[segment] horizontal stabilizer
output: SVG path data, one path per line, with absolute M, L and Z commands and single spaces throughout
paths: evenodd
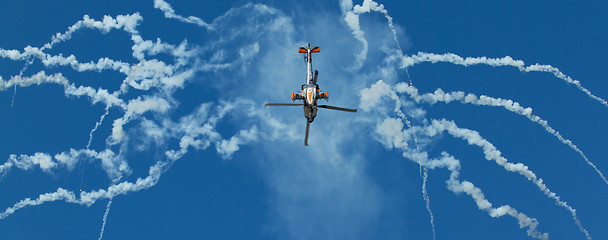
M 320 47 L 308 46 L 306 47 L 300 47 L 299 49 L 299 53 L 307 53 L 310 48 L 311 52 L 312 53 L 320 52 Z

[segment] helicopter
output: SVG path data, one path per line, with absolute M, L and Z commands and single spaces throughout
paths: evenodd
M 316 53 L 320 52 L 320 48 L 316 46 L 311 46 L 309 42 L 308 46 L 302 47 L 299 48 L 299 53 L 304 53 L 307 66 L 307 72 L 306 83 L 301 86 L 300 93 L 292 93 L 292 103 L 265 103 L 265 106 L 303 106 L 304 115 L 307 119 L 304 145 L 308 147 L 308 140 L 310 124 L 313 122 L 316 116 L 318 108 L 322 108 L 348 112 L 357 112 L 357 109 L 353 109 L 338 107 L 327 105 L 317 105 L 317 99 L 325 99 L 327 102 L 329 97 L 327 91 L 320 91 L 319 87 L 317 83 L 318 71 L 314 69 L 314 74 L 313 76 L 312 61 L 312 53 Z M 302 100 L 304 103 L 293 103 L 295 100 Z

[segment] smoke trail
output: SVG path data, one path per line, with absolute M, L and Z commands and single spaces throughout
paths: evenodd
M 432 120 L 432 124 L 425 130 L 437 135 L 438 132 L 447 131 L 450 135 L 467 141 L 471 145 L 475 145 L 483 149 L 484 153 L 486 159 L 495 162 L 506 170 L 511 172 L 515 172 L 525 177 L 532 182 L 548 197 L 554 200 L 558 206 L 560 206 L 566 209 L 570 212 L 575 223 L 581 232 L 585 234 L 587 239 L 591 239 L 591 238 L 588 232 L 582 225 L 576 214 L 576 210 L 560 199 L 558 195 L 550 190 L 543 182 L 543 180 L 537 177 L 526 165 L 519 163 L 515 164 L 508 162 L 506 158 L 502 157 L 500 151 L 492 144 L 480 136 L 478 132 L 468 129 L 464 129 L 457 127 L 453 121 L 443 120 Z
M 446 131 L 453 136 L 467 141 L 469 144 L 481 147 L 484 151 L 485 158 L 495 162 L 507 170 L 507 171 L 516 172 L 524 176 L 531 181 L 548 197 L 555 200 L 558 205 L 565 208 L 570 212 L 575 223 L 581 232 L 585 234 L 588 240 L 590 237 L 588 232 L 582 225 L 576 215 L 576 210 L 571 207 L 565 202 L 561 201 L 559 197 L 554 193 L 526 166 L 520 163 L 517 164 L 509 163 L 491 143 L 481 137 L 476 131 L 458 128 L 452 121 L 442 120 L 432 120 L 430 125 L 423 127 L 410 127 L 407 131 L 402 131 L 404 125 L 396 119 L 388 118 L 378 125 L 375 132 L 383 138 L 381 139 L 386 146 L 402 149 L 405 151 L 404 156 L 413 160 L 424 166 L 432 169 L 438 166 L 443 166 L 446 164 L 440 162 L 429 165 L 424 165 L 422 161 L 416 161 L 415 157 L 424 156 L 423 161 L 427 158 L 425 153 L 421 153 L 417 149 L 413 155 L 406 152 L 413 151 L 406 142 L 411 140 L 415 133 L 422 134 L 431 137 Z M 368 111 L 379 102 L 382 96 L 391 96 L 396 93 L 380 80 L 368 89 L 361 90 L 362 101 L 365 94 L 373 93 L 377 94 L 370 102 L 361 109 Z M 416 89 L 405 84 L 400 84 L 400 89 Z M 502 210 L 510 211 L 510 207 Z M 456 169 L 460 167 L 453 167 L 450 169 Z M 453 174 L 459 174 L 453 171 Z M 444 99 L 452 99 L 447 97 Z
M 446 181 L 449 190 L 455 193 L 465 193 L 473 198 L 480 210 L 484 210 L 492 217 L 500 217 L 506 215 L 513 217 L 518 221 L 520 228 L 528 228 L 527 232 L 529 236 L 539 239 L 548 239 L 548 233 L 542 233 L 537 230 L 538 222 L 535 218 L 531 218 L 508 205 L 506 205 L 496 208 L 492 207 L 492 203 L 487 200 L 481 190 L 468 181 L 459 181 L 460 161 L 445 152 L 442 153 L 440 158 L 436 159 L 429 159 L 428 153 L 413 149 L 406 143 L 412 139 L 413 132 L 428 137 L 432 137 L 441 132 L 433 125 L 426 127 L 415 127 L 403 130 L 404 125 L 401 120 L 393 118 L 387 118 L 377 124 L 375 132 L 381 139 L 379 139 L 386 147 L 403 150 L 403 157 L 411 160 L 428 169 L 445 168 L 451 172 L 449 180 Z
M 15 98 L 17 90 L 17 85 L 15 85 L 14 88 L 13 95 L 11 101 L 10 106 L 13 107 L 15 102 Z
M 556 137 L 562 143 L 568 146 L 582 157 L 588 165 L 592 167 L 607 185 L 608 181 L 603 174 L 571 140 L 565 138 L 557 131 L 550 126 L 547 121 L 533 114 L 531 108 L 522 106 L 517 102 L 508 99 L 494 98 L 483 95 L 479 97 L 471 93 L 466 94 L 462 91 L 445 93 L 441 89 L 437 89 L 434 93 L 429 93 L 420 95 L 415 87 L 400 83 L 395 86 L 396 91 L 400 93 L 407 93 L 415 102 L 425 102 L 432 105 L 438 102 L 442 102 L 449 103 L 453 101 L 458 101 L 462 103 L 486 106 L 502 107 L 512 112 L 526 117 L 530 120 L 540 125 L 549 133 Z
M 527 232 L 528 236 L 538 239 L 548 239 L 548 233 L 542 233 L 537 230 L 538 222 L 535 218 L 531 218 L 508 205 L 504 205 L 497 208 L 494 208 L 492 203 L 488 201 L 482 191 L 472 183 L 465 180 L 463 181 L 459 180 L 460 161 L 445 152 L 442 153 L 440 159 L 429 159 L 427 153 L 405 148 L 402 148 L 404 157 L 412 160 L 429 169 L 439 168 L 447 168 L 450 172 L 450 178 L 446 181 L 448 189 L 455 193 L 464 193 L 472 197 L 479 209 L 487 212 L 492 218 L 508 215 L 514 218 L 518 221 L 520 228 L 528 228 Z
M 107 90 L 103 89 L 94 90 L 94 88 L 87 86 L 80 86 L 76 87 L 76 85 L 72 83 L 60 73 L 56 73 L 48 76 L 45 71 L 41 71 L 36 74 L 29 77 L 13 76 L 7 81 L 0 79 L 0 83 L 5 83 L 0 86 L 0 91 L 17 85 L 21 87 L 27 87 L 33 85 L 37 85 L 51 83 L 61 85 L 64 89 L 65 96 L 86 96 L 90 98 L 92 103 L 102 102 L 107 106 L 118 106 L 123 107 L 124 104 L 122 99 L 118 98 L 117 94 L 110 94 Z
M 365 33 L 361 28 L 359 21 L 359 15 L 373 11 L 382 13 L 387 20 L 390 29 L 393 35 L 393 39 L 395 42 L 401 56 L 404 55 L 397 37 L 397 32 L 392 18 L 388 13 L 383 4 L 379 4 L 371 0 L 364 0 L 361 5 L 353 5 L 352 0 L 341 0 L 340 3 L 345 22 L 351 30 L 354 37 L 362 43 L 362 50 L 357 55 L 356 61 L 353 68 L 358 69 L 362 67 L 367 57 L 369 45 L 365 37 Z
M 21 60 L 30 57 L 38 58 L 46 66 L 67 65 L 78 71 L 101 70 L 113 69 L 127 75 L 121 86 L 121 90 L 111 93 L 101 88 L 97 89 L 87 86 L 76 86 L 60 73 L 48 75 L 43 70 L 29 77 L 13 76 L 7 81 L 0 79 L 0 91 L 16 86 L 24 87 L 49 83 L 63 86 L 66 96 L 88 96 L 92 103 L 103 102 L 107 109 L 90 133 L 86 149 L 68 151 L 52 156 L 41 152 L 33 156 L 15 155 L 0 167 L 0 174 L 4 175 L 13 165 L 23 169 L 39 166 L 43 171 L 48 172 L 58 166 L 66 166 L 70 169 L 83 158 L 92 158 L 100 160 L 102 166 L 112 180 L 117 181 L 130 172 L 128 165 L 122 153 L 123 145 L 119 148 L 121 152 L 115 154 L 110 148 L 100 152 L 90 150 L 93 135 L 108 114 L 110 107 L 117 106 L 123 111 L 124 115 L 115 120 L 111 135 L 105 140 L 111 144 L 121 144 L 124 136 L 123 125 L 130 121 L 141 120 L 144 132 L 154 139 L 163 139 L 167 137 L 176 137 L 179 141 L 179 149 L 165 152 L 167 160 L 158 162 L 150 168 L 150 175 L 145 178 L 139 178 L 134 182 L 115 183 L 108 188 L 90 192 L 81 191 L 78 200 L 73 192 L 60 188 L 56 192 L 42 194 L 35 200 L 25 199 L 8 208 L 0 216 L 0 220 L 26 206 L 40 205 L 46 202 L 62 200 L 83 205 L 90 205 L 99 199 L 109 199 L 119 194 L 136 191 L 153 186 L 158 180 L 168 163 L 175 161 L 188 152 L 188 148 L 205 149 L 214 143 L 217 151 L 223 158 L 230 158 L 233 153 L 239 149 L 239 145 L 246 144 L 257 140 L 259 134 L 256 126 L 242 130 L 230 138 L 224 139 L 215 129 L 215 124 L 226 114 L 233 109 L 238 109 L 236 105 L 242 103 L 224 103 L 218 107 L 218 116 L 204 117 L 209 109 L 201 106 L 200 111 L 184 117 L 176 123 L 167 118 L 162 118 L 167 111 L 175 106 L 175 101 L 171 96 L 173 90 L 180 87 L 198 71 L 212 71 L 229 68 L 235 63 L 242 63 L 241 58 L 233 63 L 223 63 L 218 60 L 212 60 L 207 63 L 198 63 L 183 72 L 181 68 L 190 64 L 189 58 L 200 55 L 198 48 L 191 48 L 186 41 L 177 46 L 164 43 L 159 40 L 153 42 L 142 38 L 135 28 L 144 19 L 137 13 L 129 15 L 119 15 L 115 18 L 106 15 L 102 21 L 97 21 L 85 16 L 65 32 L 54 35 L 51 42 L 46 44 L 42 48 L 26 47 L 23 52 L 0 49 L 0 57 Z M 134 44 L 132 48 L 134 56 L 141 61 L 134 66 L 106 58 L 101 58 L 97 62 L 79 63 L 73 55 L 64 58 L 61 54 L 52 56 L 42 51 L 51 48 L 55 44 L 69 40 L 74 33 L 83 28 L 99 29 L 103 34 L 115 29 L 121 29 L 130 34 Z M 241 12 L 276 15 L 277 11 L 264 5 L 247 4 L 242 7 L 232 9 L 218 19 L 223 20 Z M 146 91 L 156 87 L 159 93 L 127 100 L 120 99 L 129 87 Z M 160 53 L 167 53 L 176 57 L 174 66 L 155 59 L 145 59 L 146 55 L 154 55 Z M 156 125 L 141 116 L 149 111 L 160 117 L 161 126 Z M 270 125 L 277 126 L 277 122 L 267 116 L 263 116 L 256 112 L 248 112 L 253 116 L 264 117 Z
M 93 135 L 94 133 L 103 122 L 103 121 L 105 118 L 109 113 L 109 108 L 110 107 L 106 106 L 105 113 L 101 116 L 99 121 L 95 124 L 94 128 L 90 131 L 89 136 L 89 140 L 86 146 L 86 149 L 89 149 L 93 138 Z
M 372 0 L 366 0 L 360 5 L 356 5 L 352 7 L 352 0 L 342 0 L 341 3 L 346 22 L 353 32 L 353 35 L 364 44 L 365 55 L 367 51 L 368 43 L 364 36 L 364 32 L 360 29 L 358 15 L 372 11 L 380 12 L 384 15 L 393 34 L 393 38 L 397 45 L 400 54 L 397 58 L 401 59 L 401 63 L 400 68 L 405 68 L 409 79 L 408 67 L 425 62 L 437 63 L 438 62 L 447 62 L 458 65 L 467 66 L 482 64 L 493 66 L 512 66 L 517 68 L 522 72 L 544 72 L 553 74 L 555 77 L 573 85 L 593 99 L 608 107 L 608 101 L 596 96 L 587 89 L 581 85 L 580 81 L 575 80 L 561 72 L 558 68 L 552 66 L 537 63 L 533 65 L 526 66 L 522 60 L 515 60 L 509 56 L 502 58 L 472 57 L 468 57 L 464 58 L 452 53 L 439 54 L 420 52 L 416 55 L 404 56 L 398 40 L 396 30 L 393 23 L 392 18 L 382 4 L 378 4 Z M 361 64 L 366 59 L 362 57 Z M 410 86 L 412 84 L 410 79 Z
M 121 194 L 126 194 L 130 192 L 135 192 L 152 187 L 157 183 L 160 178 L 164 167 L 166 167 L 169 162 L 165 161 L 157 161 L 154 165 L 149 168 L 149 175 L 144 178 L 138 178 L 134 183 L 126 181 L 118 183 L 114 183 L 107 188 L 89 192 L 83 191 L 79 193 L 79 198 L 72 192 L 62 188 L 58 188 L 56 192 L 41 194 L 37 199 L 33 200 L 27 198 L 18 202 L 11 207 L 7 208 L 4 212 L 0 213 L 0 219 L 3 219 L 11 215 L 16 211 L 28 206 L 36 206 L 48 202 L 52 202 L 62 200 L 66 202 L 89 206 L 93 204 L 100 199 L 110 199 Z
M 86 147 L 87 150 L 91 148 L 90 147 L 93 137 L 94 132 L 96 131 L 98 127 L 102 124 L 104 119 L 109 113 L 109 106 L 107 106 L 105 110 L 105 113 L 101 116 L 99 121 L 95 124 L 94 128 L 90 131 L 89 135 L 89 139 L 87 144 Z M 84 176 L 85 161 L 81 161 L 81 167 L 80 165 L 81 170 L 80 175 L 80 183 L 79 190 L 82 191 Z
M 364 0 L 362 4 L 358 6 L 358 4 L 353 7 L 352 8 L 352 12 L 358 15 L 365 13 L 368 13 L 372 11 L 379 12 L 383 14 L 387 20 L 391 31 L 393 34 L 393 38 L 400 52 L 402 52 L 401 49 L 399 42 L 397 38 L 397 34 L 396 30 L 394 26 L 392 17 L 389 15 L 387 10 L 385 9 L 383 4 L 377 4 L 379 3 L 372 1 L 374 0 Z
M 175 11 L 170 4 L 162 0 L 154 0 L 154 8 L 156 8 L 162 11 L 163 11 L 165 17 L 171 19 L 176 19 L 183 22 L 188 23 L 195 24 L 199 26 L 207 28 L 209 30 L 213 30 L 213 26 L 212 25 L 205 22 L 201 19 L 197 17 L 194 16 L 184 17 L 180 15 L 175 14 Z
M 56 192 L 48 193 L 41 194 L 37 199 L 33 200 L 26 198 L 18 202 L 11 207 L 7 208 L 4 212 L 0 213 L 0 219 L 3 219 L 9 216 L 18 210 L 28 206 L 35 206 L 40 205 L 46 202 L 51 202 L 61 200 L 63 200 L 67 202 L 76 203 L 78 202 L 73 192 L 66 190 L 62 188 L 58 188 Z
M 143 19 L 139 13 L 136 13 L 128 15 L 119 15 L 115 18 L 105 15 L 103 21 L 96 21 L 92 19 L 87 15 L 84 15 L 82 20 L 79 21 L 62 34 L 58 33 L 52 37 L 51 43 L 47 43 L 39 50 L 51 49 L 56 43 L 64 42 L 70 39 L 73 33 L 79 30 L 84 27 L 89 28 L 95 28 L 99 30 L 103 33 L 107 33 L 113 29 L 123 29 L 128 32 L 133 33 L 137 33 L 136 27 Z
M 19 75 L 19 76 L 23 76 L 23 73 L 27 70 L 28 66 L 32 64 L 34 59 L 32 58 L 28 61 L 27 61 L 23 68 L 20 70 Z M 15 104 L 15 99 L 17 91 L 17 85 L 15 84 L 13 93 L 10 106 L 13 107 Z
M 108 204 L 107 204 L 105 212 L 103 216 L 102 222 L 102 226 L 100 231 L 100 235 L 98 239 L 98 240 L 102 240 L 105 229 L 105 226 L 107 222 L 107 219 L 110 209 L 113 198 L 110 198 Z
M 512 66 L 517 68 L 522 72 L 541 72 L 550 73 L 559 79 L 573 85 L 593 99 L 608 107 L 608 102 L 592 93 L 581 84 L 580 81 L 572 79 L 570 76 L 566 75 L 557 68 L 550 65 L 546 65 L 537 63 L 533 65 L 526 66 L 522 60 L 515 60 L 509 56 L 502 58 L 472 57 L 468 57 L 464 58 L 452 53 L 439 54 L 420 52 L 416 55 L 404 56 L 397 37 L 397 33 L 393 23 L 392 18 L 382 4 L 378 4 L 372 0 L 366 0 L 360 5 L 352 6 L 352 0 L 343 0 L 340 2 L 344 16 L 344 19 L 356 38 L 362 42 L 364 50 L 358 55 L 356 68 L 360 68 L 365 60 L 368 49 L 368 43 L 360 27 L 359 22 L 358 15 L 372 11 L 381 12 L 387 20 L 390 29 L 393 34 L 393 38 L 397 45 L 399 52 L 398 59 L 401 59 L 401 63 L 400 68 L 405 68 L 410 84 L 413 85 L 409 75 L 408 67 L 425 62 L 437 63 L 438 62 L 447 62 L 458 65 L 467 66 L 482 64 L 493 66 Z M 606 178 L 602 178 L 606 181 Z
M 9 161 L 5 162 L 4 164 L 0 165 L 0 177 L 4 177 L 9 170 L 10 169 L 11 169 L 13 165 L 14 164 Z
M 368 47 L 368 43 L 365 37 L 365 33 L 361 28 L 359 22 L 359 18 L 358 14 L 354 13 L 352 0 L 342 0 L 340 3 L 342 8 L 341 9 L 344 17 L 344 21 L 345 21 L 347 25 L 352 31 L 353 36 L 359 41 L 360 41 L 362 45 L 362 49 L 356 56 L 356 60 L 354 64 L 353 69 L 358 69 L 362 67 L 364 62 L 367 57 Z
M 55 155 L 55 162 L 50 155 L 39 153 L 32 156 L 23 155 L 18 157 L 13 154 L 10 161 L 0 166 L 0 173 L 15 165 L 30 168 L 36 164 L 44 170 L 54 168 L 60 165 L 73 166 L 80 158 L 89 157 L 100 159 L 103 166 L 113 183 L 108 188 L 91 191 L 80 191 L 78 199 L 73 192 L 60 188 L 55 192 L 41 194 L 35 201 L 27 198 L 16 203 L 0 214 L 0 220 L 10 216 L 16 211 L 28 206 L 34 206 L 61 200 L 70 203 L 89 206 L 101 199 L 110 199 L 116 196 L 139 191 L 152 187 L 158 182 L 161 176 L 170 166 L 174 162 L 180 159 L 192 147 L 199 150 L 206 150 L 214 142 L 219 155 L 224 158 L 228 158 L 239 149 L 239 145 L 255 141 L 258 135 L 256 125 L 247 130 L 241 130 L 227 140 L 223 139 L 221 135 L 215 131 L 216 124 L 230 112 L 237 110 L 245 110 L 247 115 L 259 117 L 261 119 L 271 119 L 252 106 L 258 106 L 250 101 L 238 100 L 234 102 L 227 102 L 217 107 L 214 115 L 208 116 L 210 109 L 210 104 L 203 104 L 192 114 L 182 117 L 178 123 L 165 122 L 167 129 L 175 129 L 169 134 L 181 135 L 179 143 L 180 149 L 165 151 L 166 159 L 158 161 L 148 169 L 148 177 L 138 178 L 133 182 L 125 181 L 119 182 L 128 170 L 127 164 L 107 148 L 103 153 L 88 149 L 76 150 Z
M 394 100 L 395 104 L 394 110 L 397 115 L 402 119 L 403 119 L 408 127 L 412 127 L 411 123 L 405 114 L 401 109 L 402 105 L 401 100 L 398 96 L 395 91 L 392 90 L 390 86 L 386 84 L 381 80 L 374 84 L 369 88 L 362 89 L 359 94 L 361 98 L 359 107 L 365 111 L 369 111 L 381 102 L 382 97 L 387 96 Z
M 435 240 L 436 238 L 436 234 L 434 222 L 434 216 L 432 211 L 430 207 L 430 201 L 427 190 L 426 185 L 428 177 L 428 170 L 427 168 L 422 166 L 423 165 L 419 165 L 420 169 L 421 177 L 423 178 L 422 191 L 422 195 L 424 200 L 425 200 L 427 212 L 429 213 L 431 227 L 432 227 L 433 238 L 431 239 Z
M 29 170 L 37 166 L 43 171 L 47 173 L 51 173 L 53 169 L 54 169 L 60 165 L 57 162 L 53 161 L 51 155 L 44 153 L 39 152 L 32 155 L 17 155 L 13 154 L 9 155 L 7 162 L 0 166 L 0 176 L 5 175 L 13 166 L 25 170 Z
M 520 60 L 516 60 L 508 56 L 501 58 L 473 57 L 468 57 L 464 58 L 453 53 L 439 54 L 420 52 L 418 54 L 409 56 L 403 56 L 401 59 L 401 68 L 404 68 L 425 62 L 437 63 L 438 62 L 446 62 L 467 67 L 473 65 L 483 64 L 495 67 L 500 66 L 510 66 L 515 67 L 522 72 L 544 72 L 553 74 L 556 77 L 570 84 L 575 85 L 578 89 L 586 94 L 593 99 L 608 107 L 608 103 L 607 101 L 592 94 L 588 89 L 584 88 L 578 80 L 574 80 L 560 71 L 559 69 L 549 65 L 542 65 L 537 63 L 526 67 L 524 61 Z

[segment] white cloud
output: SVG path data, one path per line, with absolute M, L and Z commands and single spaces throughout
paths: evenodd
M 382 141 L 384 145 L 388 148 L 404 148 L 408 145 L 404 137 L 403 130 L 404 125 L 402 121 L 398 119 L 392 118 L 386 118 L 380 123 L 376 126 L 376 133 L 382 137 L 381 141 Z
M 390 86 L 386 84 L 381 80 L 377 80 L 379 81 L 375 83 L 369 88 L 361 89 L 360 96 L 361 102 L 359 106 L 363 111 L 369 111 L 376 106 L 381 103 L 381 98 L 385 96 L 390 96 L 394 93 Z

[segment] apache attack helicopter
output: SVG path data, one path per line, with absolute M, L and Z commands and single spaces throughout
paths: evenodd
M 328 100 L 328 91 L 321 92 L 317 83 L 318 71 L 315 69 L 313 77 L 312 60 L 312 53 L 320 52 L 320 48 L 309 44 L 307 46 L 299 48 L 299 53 L 306 53 L 305 58 L 307 65 L 307 73 L 306 84 L 302 85 L 300 93 L 292 93 L 292 103 L 266 103 L 265 106 L 303 106 L 304 114 L 307 120 L 304 145 L 308 147 L 308 139 L 310 123 L 312 123 L 317 113 L 317 108 L 322 108 L 350 112 L 357 112 L 357 109 L 344 108 L 327 105 L 317 105 L 317 99 L 323 99 Z M 293 103 L 295 100 L 303 100 L 303 103 Z

